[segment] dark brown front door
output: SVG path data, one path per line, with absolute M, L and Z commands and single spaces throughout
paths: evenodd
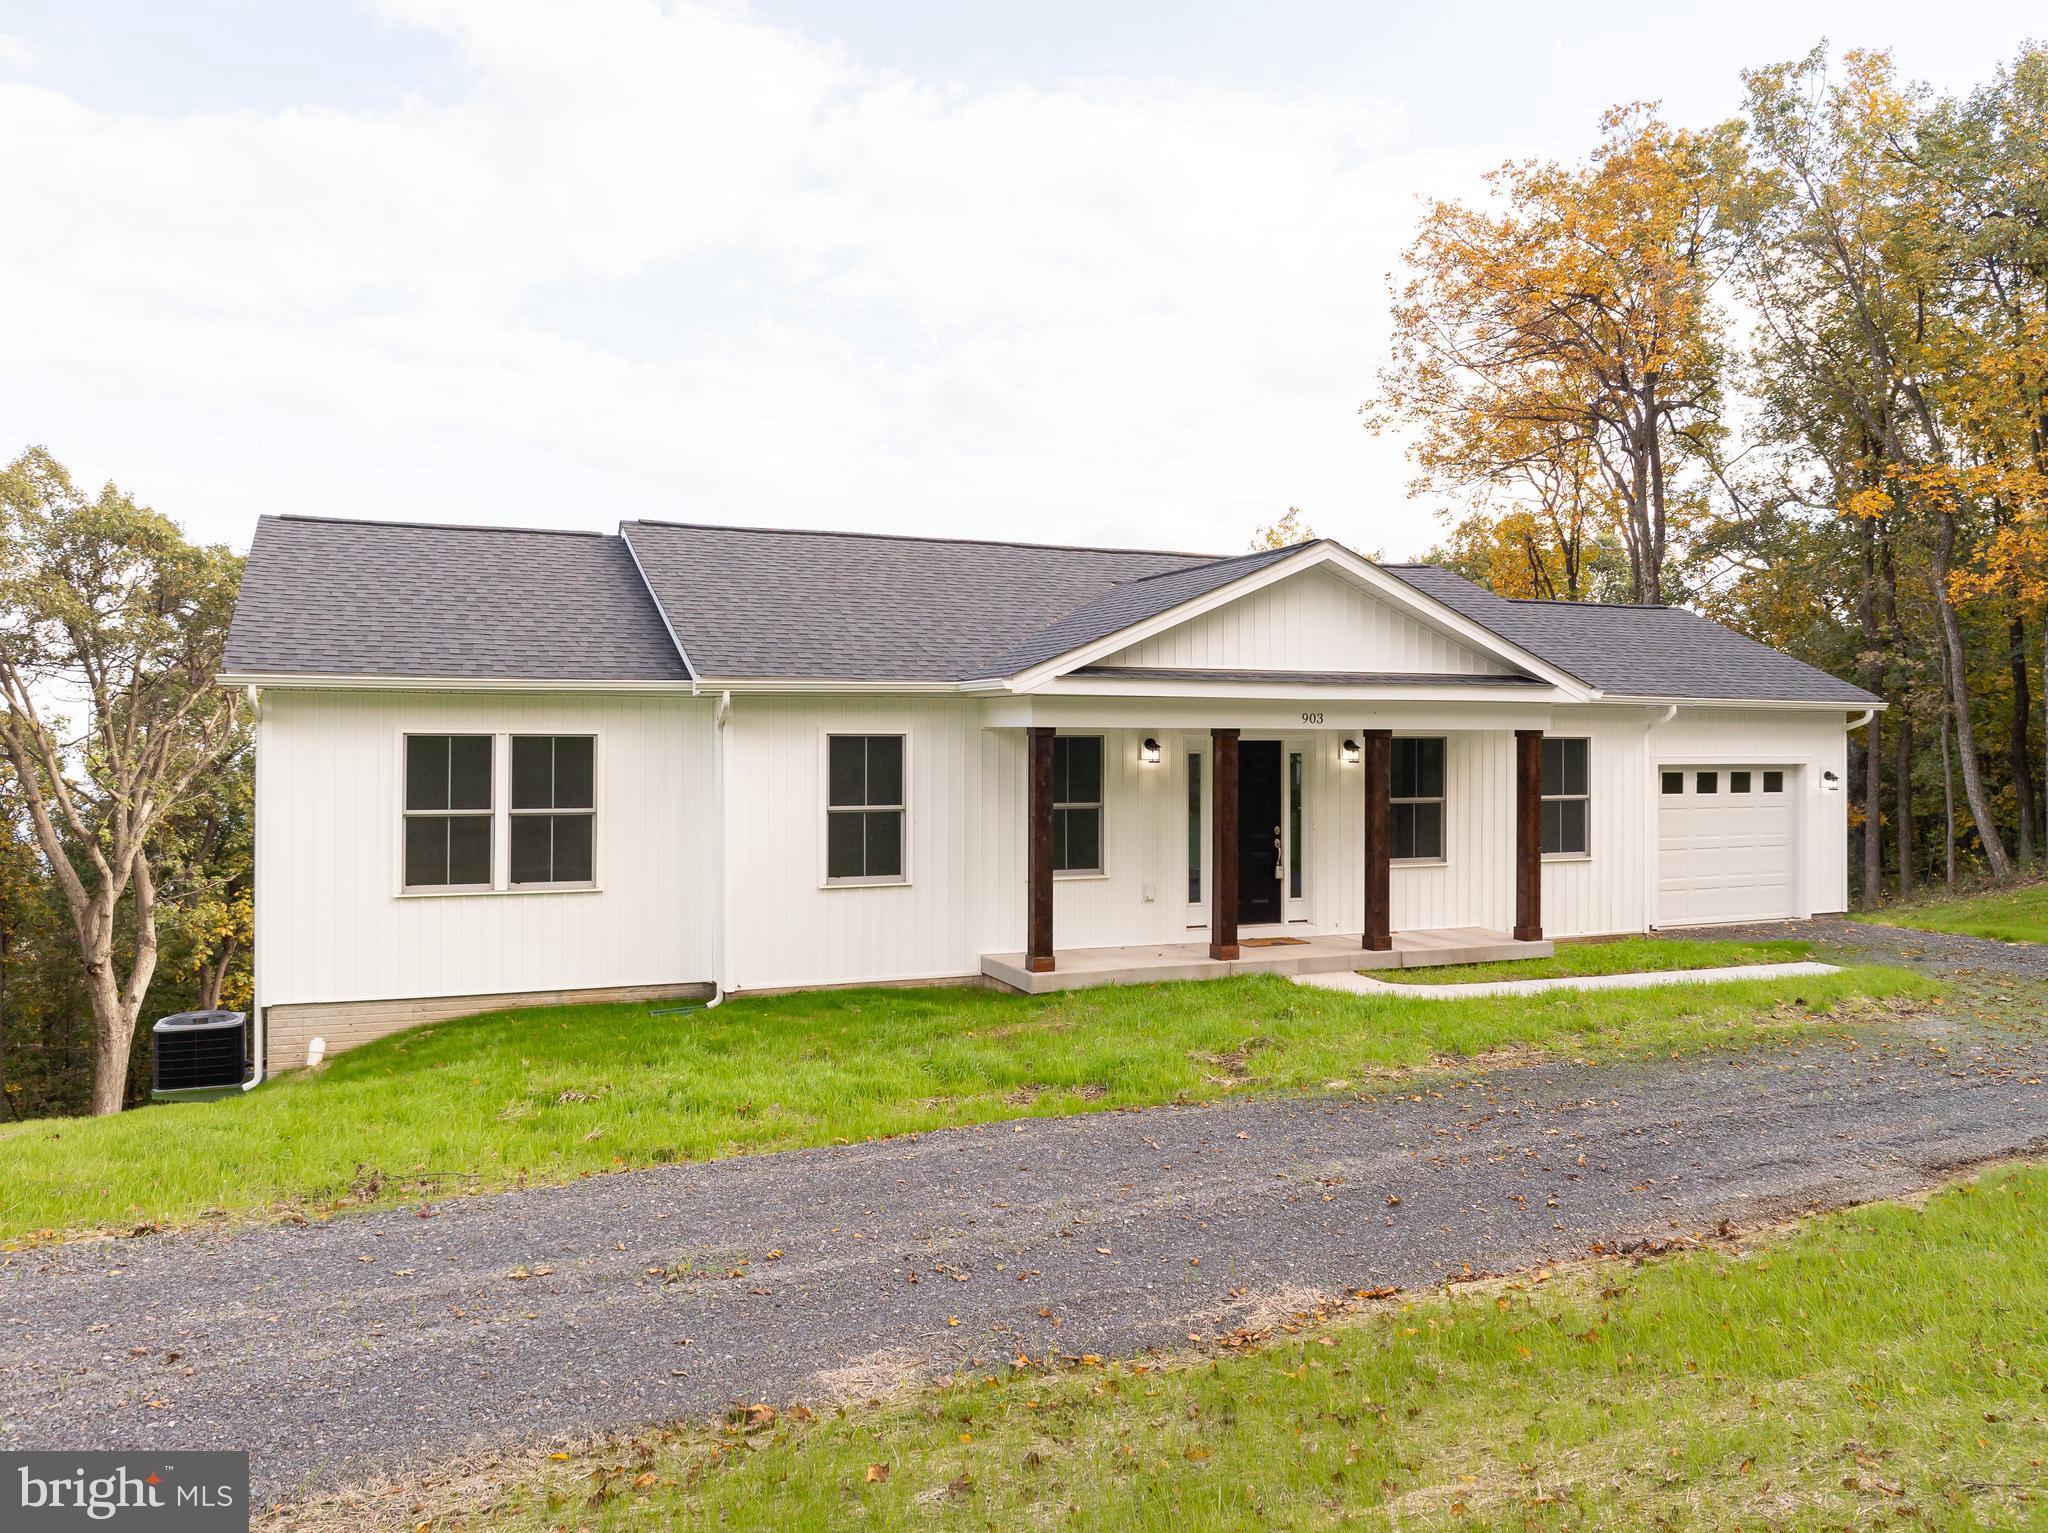
M 1238 857 L 1239 919 L 1242 924 L 1277 923 L 1282 920 L 1282 885 L 1279 877 L 1282 828 L 1282 745 L 1276 741 L 1247 741 L 1240 744 L 1239 775 L 1239 852 Z

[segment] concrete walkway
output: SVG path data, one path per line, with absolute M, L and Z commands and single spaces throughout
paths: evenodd
M 1755 964 L 1681 970 L 1446 984 L 1388 982 L 1357 972 L 1303 974 L 1296 977 L 1295 983 L 1362 994 L 1391 995 L 1442 1000 L 1475 997 L 1536 994 L 1554 990 L 1630 989 L 1743 980 L 1762 980 L 1837 973 L 1838 967 L 1826 963 L 1803 961 L 1773 964 Z

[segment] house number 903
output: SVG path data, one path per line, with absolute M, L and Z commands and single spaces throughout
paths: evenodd
M 1320 712 L 1302 712 L 1301 719 L 1304 724 L 1319 725 L 1324 722 L 1324 714 Z

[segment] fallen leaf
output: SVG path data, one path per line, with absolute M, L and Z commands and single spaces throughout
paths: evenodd
M 865 1474 L 865 1482 L 871 1484 L 887 1482 L 891 1467 L 886 1463 L 872 1463 L 867 1466 Z

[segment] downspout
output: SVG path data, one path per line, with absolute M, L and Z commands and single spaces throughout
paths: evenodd
M 1851 733 L 1866 726 L 1874 717 L 1876 708 L 1867 708 L 1859 717 L 1847 724 L 1845 732 Z
M 730 927 L 732 916 L 730 881 L 730 784 L 728 726 L 731 704 L 730 689 L 721 692 L 714 716 L 720 835 L 720 876 L 719 949 L 713 996 L 706 1004 L 705 1010 L 715 1008 L 724 1002 L 729 971 Z
M 252 937 L 251 952 L 252 988 L 251 1006 L 255 1021 L 253 1040 L 254 1069 L 249 1079 L 243 1083 L 242 1090 L 247 1092 L 262 1084 L 266 1077 L 266 1029 L 260 989 L 260 967 L 257 959 L 258 947 Z M 252 684 L 244 690 L 252 721 L 261 720 L 260 688 Z M 252 752 L 252 774 L 257 770 Z
M 1668 706 L 1660 717 L 1653 719 L 1648 726 L 1648 730 L 1653 731 L 1670 722 L 1675 716 L 1678 710 L 1678 704 L 1674 703 Z

